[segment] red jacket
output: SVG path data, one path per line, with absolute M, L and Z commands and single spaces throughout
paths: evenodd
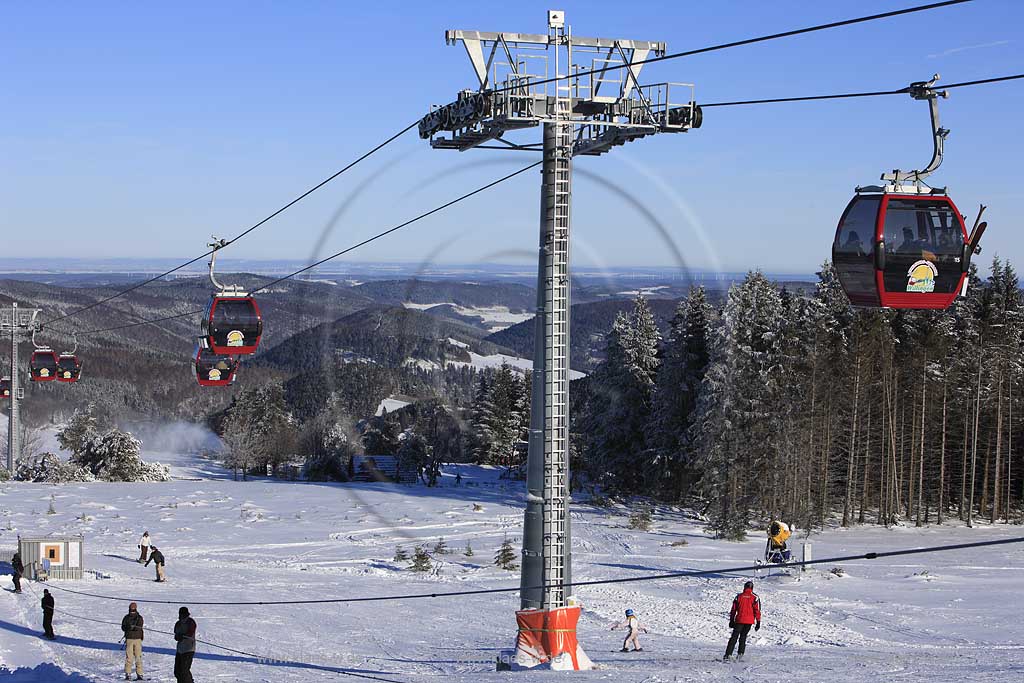
M 739 625 L 745 625 L 754 624 L 761 621 L 761 613 L 759 597 L 751 589 L 745 588 L 743 592 L 734 599 L 730 615 L 730 621 Z

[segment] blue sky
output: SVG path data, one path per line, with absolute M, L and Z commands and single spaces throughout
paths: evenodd
M 0 218 L 5 256 L 39 256 L 45 248 L 60 256 L 189 257 L 201 252 L 211 233 L 228 237 L 239 232 L 379 141 L 475 83 L 463 49 L 444 45 L 445 28 L 544 32 L 547 2 L 428 4 L 383 2 L 21 3 L 5 5 L 0 30 Z M 578 159 L 574 198 L 574 259 L 581 265 L 675 265 L 671 250 L 638 203 L 664 227 L 690 267 L 807 272 L 827 257 L 836 220 L 857 184 L 872 183 L 883 170 L 919 167 L 930 155 L 926 105 L 901 97 L 707 110 L 702 130 L 645 139 L 596 159 Z M 652 65 L 641 80 L 694 82 L 699 102 L 896 88 L 939 72 L 946 83 L 1024 71 L 1024 3 L 1013 0 L 978 0 L 971 4 Z M 357 194 L 328 237 L 320 254 L 330 253 L 528 163 L 534 157 L 519 153 L 434 151 L 413 133 L 231 249 L 244 258 L 307 258 L 337 207 Z M 985 261 L 995 252 L 1024 264 L 1024 234 L 1019 229 L 1024 81 L 956 90 L 942 104 L 943 125 L 951 129 L 944 165 L 936 177 L 971 220 L 980 201 L 989 205 Z M 911 0 L 840 2 L 674 2 L 634 4 L 561 1 L 575 34 L 660 40 L 676 51 L 916 4 Z M 531 261 L 537 243 L 538 177 L 532 173 L 351 255 L 360 260 Z

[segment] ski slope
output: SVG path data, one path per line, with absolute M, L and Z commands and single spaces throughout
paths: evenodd
M 764 607 L 764 626 L 751 640 L 744 663 L 721 663 L 729 604 L 747 576 L 726 575 L 580 588 L 580 641 L 600 668 L 587 673 L 495 672 L 495 656 L 514 645 L 517 593 L 405 601 L 297 606 L 200 606 L 196 601 L 263 601 L 421 593 L 518 585 L 518 573 L 495 568 L 492 558 L 505 536 L 520 545 L 522 484 L 500 480 L 493 469 L 461 466 L 463 485 L 455 488 L 453 467 L 440 488 L 380 484 L 338 485 L 260 480 L 236 483 L 214 463 L 189 455 L 149 452 L 146 459 L 167 462 L 181 479 L 165 483 L 48 485 L 0 484 L 0 551 L 13 551 L 16 534 L 85 533 L 86 567 L 102 577 L 49 585 L 57 600 L 56 643 L 40 639 L 39 586 L 0 596 L 0 665 L 20 672 L 0 674 L 0 681 L 107 681 L 123 676 L 118 624 L 131 599 L 170 600 L 172 605 L 140 605 L 148 628 L 171 631 L 179 604 L 189 605 L 199 625 L 199 638 L 249 654 L 239 654 L 200 644 L 193 671 L 198 681 L 294 681 L 362 680 L 361 675 L 408 682 L 545 681 L 567 676 L 580 681 L 987 681 L 1012 681 L 1024 671 L 1024 626 L 1021 621 L 1023 545 L 844 564 L 845 577 L 829 574 L 830 564 L 802 574 L 754 577 Z M 744 543 L 716 542 L 685 510 L 658 508 L 649 533 L 628 529 L 628 511 L 577 504 L 573 512 L 575 578 L 580 581 L 749 564 L 764 550 L 759 533 Z M 1020 526 L 879 529 L 867 526 L 852 530 L 836 529 L 812 536 L 815 557 L 1024 535 Z M 443 537 L 453 554 L 438 556 L 434 573 L 417 575 L 393 559 L 396 546 L 433 545 Z M 144 642 L 147 679 L 172 681 L 173 639 L 150 631 Z M 168 583 L 153 583 L 153 569 L 135 564 L 137 538 L 147 529 L 167 558 Z M 619 654 L 622 632 L 608 632 L 629 606 L 651 632 L 642 638 L 644 653 Z M 121 598 L 107 601 L 61 592 L 57 586 Z M 46 514 L 52 496 L 56 515 Z

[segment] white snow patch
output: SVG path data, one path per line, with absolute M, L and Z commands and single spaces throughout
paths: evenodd
M 460 361 L 448 361 L 446 364 L 457 367 L 472 367 L 480 369 L 491 368 L 499 368 L 503 365 L 508 365 L 524 374 L 532 372 L 534 364 L 532 360 L 504 354 L 481 355 L 471 351 L 470 353 L 471 361 L 467 363 Z M 570 379 L 575 380 L 587 376 L 582 371 L 570 370 Z
M 650 296 L 661 290 L 669 289 L 669 286 L 665 285 L 661 285 L 659 286 L 655 286 L 645 287 L 634 290 L 626 290 L 618 292 L 617 295 L 640 296 Z
M 410 402 L 394 398 L 395 397 L 388 397 L 381 401 L 374 415 L 379 417 L 379 416 L 383 415 L 385 410 L 389 413 L 391 413 L 404 407 L 410 405 Z
M 451 306 L 458 315 L 481 318 L 485 324 L 489 324 L 488 331 L 492 333 L 500 331 L 519 323 L 524 322 L 534 317 L 534 312 L 513 312 L 506 306 L 467 307 L 458 305 L 452 302 L 443 302 L 423 304 L 408 302 L 403 302 L 404 307 L 417 310 L 428 310 L 440 306 Z

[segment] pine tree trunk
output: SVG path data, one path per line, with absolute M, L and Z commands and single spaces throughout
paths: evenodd
M 910 455 L 906 470 L 906 521 L 913 519 L 913 511 L 915 483 L 919 481 L 915 465 L 918 454 L 918 400 L 911 392 L 910 399 L 913 403 L 910 412 Z
M 1004 374 L 1001 369 L 997 386 L 997 406 L 996 439 L 995 456 L 993 472 L 994 477 L 993 484 L 992 506 L 991 511 L 990 522 L 994 524 L 999 515 L 1000 509 L 1001 479 L 1001 472 L 1002 468 L 1001 457 L 1003 429 L 1003 400 L 1002 391 Z
M 812 490 L 812 468 L 811 463 L 815 453 L 816 416 L 817 404 L 817 379 L 818 346 L 816 340 L 814 348 L 814 359 L 812 363 L 811 396 L 810 425 L 808 436 L 808 450 L 804 467 L 806 478 L 805 520 L 805 526 L 808 530 L 812 528 L 813 501 Z
M 1008 442 L 1007 447 L 1007 457 L 1006 494 L 1004 506 L 1005 516 L 1006 523 L 1010 523 L 1011 511 L 1012 475 L 1012 468 L 1013 452 L 1012 447 L 1013 425 L 1013 376 L 1012 371 L 1009 378 L 1008 397 L 1008 419 L 1007 438 Z
M 865 524 L 865 511 L 868 492 L 870 454 L 872 412 L 869 403 L 867 422 L 865 437 L 865 444 L 863 460 L 862 477 L 862 485 L 859 508 L 858 523 Z
M 827 517 L 829 484 L 829 464 L 832 444 L 831 443 L 833 421 L 832 402 L 830 395 L 826 403 L 827 409 L 827 419 L 825 441 L 825 448 L 822 454 L 822 458 L 821 487 L 818 520 L 819 524 L 823 526 Z
M 850 518 L 852 513 L 853 497 L 853 487 L 856 440 L 858 425 L 859 397 L 861 376 L 860 371 L 861 360 L 858 353 L 855 375 L 854 398 L 852 422 L 848 455 L 846 486 L 843 509 L 842 526 L 847 528 L 850 524 Z
M 897 514 L 903 508 L 902 499 L 903 487 L 905 479 L 904 469 L 904 465 L 906 446 L 906 422 L 905 418 L 906 406 L 906 402 L 901 394 L 897 394 L 897 400 L 900 406 L 900 424 L 899 428 L 900 432 L 898 457 L 898 461 L 895 466 L 895 505 L 894 510 Z
M 980 411 L 982 368 L 981 360 L 979 355 L 978 374 L 976 391 L 971 452 L 970 493 L 967 510 L 967 526 L 972 528 L 975 497 L 975 489 L 977 469 L 977 461 L 978 435 L 980 419 Z
M 922 526 L 922 508 L 924 481 L 925 426 L 926 422 L 927 376 L 927 358 L 922 370 L 922 385 L 920 419 L 920 429 L 919 444 L 917 494 L 917 513 L 915 526 L 918 527 Z
M 981 490 L 981 498 L 978 509 L 979 515 L 984 514 L 989 506 L 989 491 L 990 469 L 992 454 L 992 435 L 990 431 L 987 439 L 985 460 L 984 465 L 983 480 Z
M 887 462 L 888 444 L 889 440 L 887 431 L 890 413 L 888 379 L 888 368 L 883 372 L 883 409 L 881 413 L 882 420 L 881 437 L 879 441 L 878 511 L 878 524 L 884 524 L 886 507 L 885 494 L 886 489 L 885 484 L 888 474 Z
M 966 401 L 963 415 L 964 423 L 961 476 L 960 480 L 961 486 L 958 510 L 958 516 L 961 521 L 966 521 L 966 516 L 965 512 L 967 491 L 967 474 L 968 448 L 971 424 L 970 409 L 970 402 Z
M 938 487 L 937 524 L 942 525 L 944 514 L 946 477 L 945 466 L 947 412 L 948 382 L 944 379 L 943 384 L 942 423 L 941 433 L 940 464 Z

